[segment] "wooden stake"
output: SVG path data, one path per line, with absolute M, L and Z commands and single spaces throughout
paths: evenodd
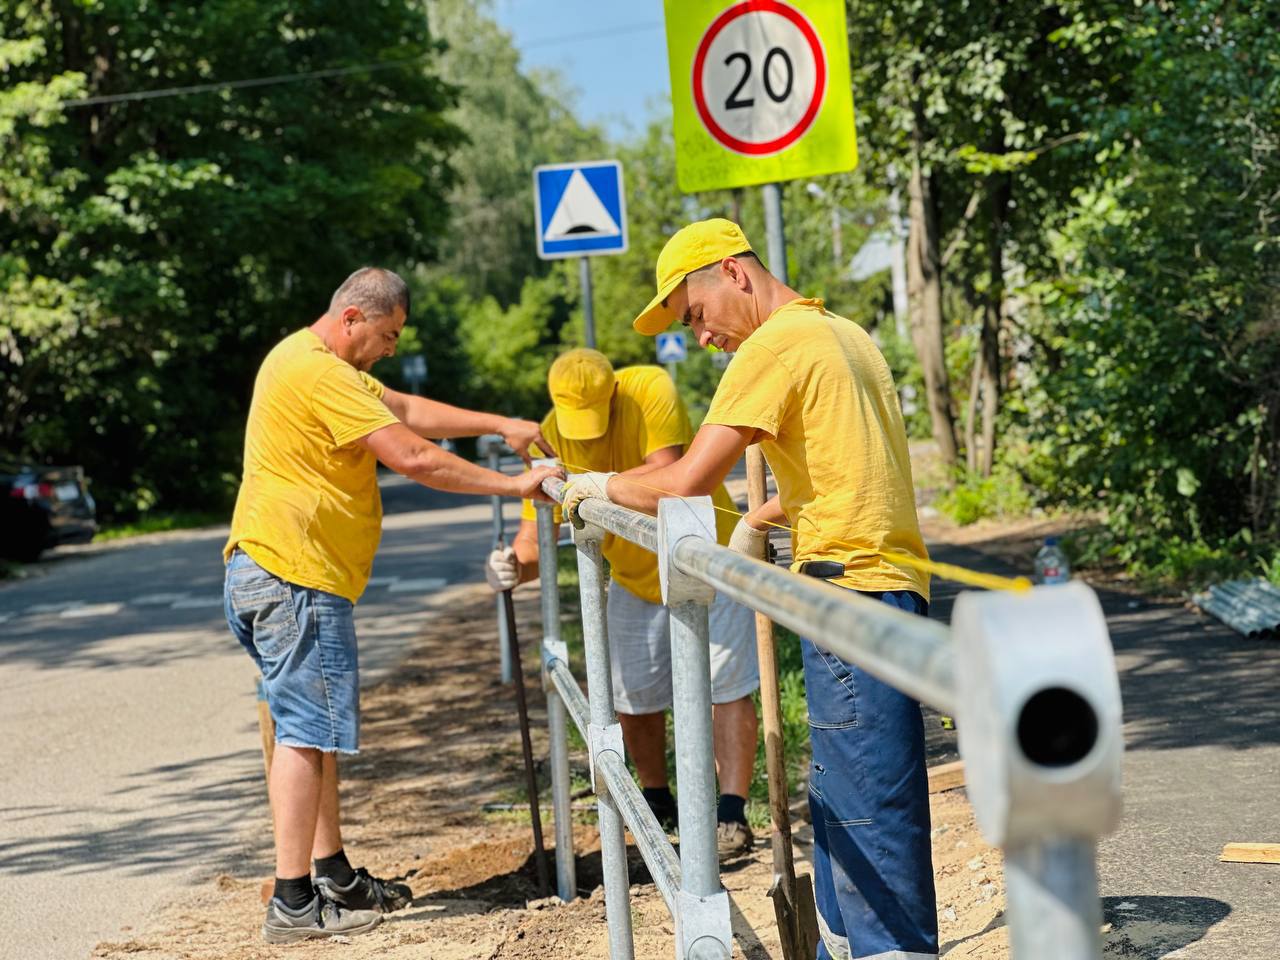
M 761 704 L 772 829 L 771 835 L 773 879 L 769 894 L 774 900 L 782 949 L 785 960 L 799 960 L 813 957 L 817 941 L 816 915 L 812 889 L 807 876 L 803 885 L 797 883 L 791 832 L 776 648 L 772 621 L 764 614 L 756 612 L 755 619 L 760 682 Z M 766 501 L 765 462 L 757 444 L 747 448 L 748 506 L 753 511 Z
M 275 726 L 266 697 L 264 685 L 260 677 L 256 680 L 257 704 L 257 710 L 263 755 L 265 776 L 268 782 L 273 759 L 275 739 Z
M 942 792 L 963 786 L 965 782 L 964 765 L 962 760 L 949 763 L 937 765 L 928 769 L 928 789 L 930 794 Z

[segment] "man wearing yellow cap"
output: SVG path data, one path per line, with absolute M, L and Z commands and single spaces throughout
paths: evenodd
M 634 366 L 615 372 L 605 356 L 594 350 L 578 349 L 560 356 L 550 368 L 548 385 L 554 408 L 541 423 L 541 431 L 570 471 L 650 470 L 677 461 L 693 435 L 687 412 L 669 375 L 657 366 Z M 667 783 L 665 713 L 672 703 L 671 660 L 667 608 L 662 605 L 655 554 L 608 534 L 602 545 L 611 570 L 607 609 L 614 697 L 628 754 L 634 762 L 645 797 L 661 822 L 669 826 L 675 821 L 675 802 Z M 718 845 L 723 856 L 737 853 L 751 846 L 752 836 L 746 823 L 745 806 L 756 751 L 757 719 L 751 694 L 760 683 L 754 645 L 754 621 L 749 610 L 724 598 L 716 598 L 710 613 L 712 694 L 715 752 L 721 795 L 718 811 Z M 496 591 L 538 576 L 538 547 L 534 506 L 526 500 L 522 523 L 513 547 L 492 552 L 486 578 Z M 721 483 L 709 491 L 723 509 L 718 521 L 721 542 L 727 542 L 735 526 L 734 503 Z
M 645 474 L 643 486 L 597 472 L 575 480 L 567 489 L 563 507 L 571 517 L 583 497 L 604 497 L 633 509 L 655 512 L 660 495 L 701 496 L 716 488 L 752 442 L 760 442 L 778 483 L 779 495 L 741 521 L 731 546 L 759 556 L 770 520 L 791 526 L 795 572 L 817 576 L 912 613 L 927 615 L 928 576 L 886 555 L 928 559 L 918 528 L 905 429 L 892 377 L 882 356 L 861 327 L 826 310 L 821 301 L 803 298 L 764 269 L 737 224 L 715 218 L 689 225 L 671 237 L 657 261 L 657 294 L 633 324 L 641 334 L 655 335 L 677 319 L 692 329 L 699 343 L 734 352 L 701 428 L 681 459 Z M 917 702 L 802 638 L 812 752 L 809 798 L 815 837 L 815 882 L 821 937 L 818 958 L 933 959 L 938 950 L 922 719 Z

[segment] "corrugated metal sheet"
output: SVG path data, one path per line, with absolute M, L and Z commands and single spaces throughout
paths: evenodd
M 1207 591 L 1193 595 L 1192 600 L 1199 608 L 1220 620 L 1238 632 L 1250 638 L 1269 639 L 1276 637 L 1280 627 L 1280 588 L 1262 578 L 1250 581 L 1231 581 L 1210 587 Z

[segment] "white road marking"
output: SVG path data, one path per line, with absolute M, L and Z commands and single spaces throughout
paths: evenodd
M 369 587 L 393 585 L 400 579 L 394 576 L 378 576 L 376 577 L 371 577 L 368 582 Z
M 99 603 L 73 607 L 61 612 L 60 617 L 65 618 L 81 618 L 105 616 L 113 615 L 120 612 L 124 605 L 118 602 Z
M 157 593 L 134 598 L 128 601 L 131 605 L 140 606 L 167 606 L 177 601 L 183 600 L 190 595 L 186 592 L 178 593 Z
M 0 623 L 3 623 L 7 621 L 15 615 L 11 613 L 4 613 L 0 615 Z
M 58 613 L 82 605 L 81 601 L 69 601 L 57 603 L 38 604 L 27 607 L 25 611 L 26 615 L 34 615 L 52 613 Z
M 196 597 L 178 600 L 170 605 L 170 609 L 190 609 L 214 607 L 223 605 L 224 601 L 223 597 L 219 596 L 207 597 Z
M 449 580 L 442 578 L 421 578 L 419 579 L 402 579 L 390 585 L 389 592 L 423 592 L 438 589 L 446 585 Z

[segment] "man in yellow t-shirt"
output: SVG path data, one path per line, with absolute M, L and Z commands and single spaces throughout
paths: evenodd
M 793 568 L 910 612 L 927 616 L 928 576 L 892 557 L 928 558 L 918 527 L 905 430 L 889 367 L 864 330 L 782 283 L 763 268 L 737 224 L 717 218 L 688 225 L 670 239 L 657 260 L 657 294 L 633 325 L 650 336 L 677 320 L 691 327 L 700 344 L 734 352 L 702 426 L 682 459 L 644 476 L 645 487 L 599 473 L 576 479 L 567 490 L 563 506 L 571 516 L 581 498 L 600 495 L 630 508 L 654 512 L 659 489 L 683 496 L 704 495 L 722 480 L 750 443 L 759 442 L 777 480 L 779 495 L 741 521 L 730 546 L 759 556 L 768 528 L 759 521 L 785 522 L 793 528 Z M 822 938 L 818 958 L 891 957 L 918 960 L 936 957 L 938 950 L 922 719 L 917 702 L 802 638 L 812 752 L 809 799 L 814 829 L 815 890 Z
M 262 931 L 269 943 L 363 933 L 377 925 L 383 912 L 408 905 L 411 890 L 352 868 L 343 850 L 339 823 L 337 754 L 357 752 L 359 724 L 358 668 L 353 606 L 366 587 L 381 531 L 381 505 L 376 474 L 377 461 L 429 487 L 456 492 L 539 498 L 541 481 L 560 472 L 542 467 L 515 478 L 491 471 L 446 453 L 423 437 L 452 437 L 499 433 L 522 455 L 534 441 L 546 443 L 535 423 L 465 410 L 389 390 L 367 373 L 377 360 L 393 355 L 409 309 L 409 292 L 400 277 L 380 268 L 361 268 L 337 289 L 324 316 L 282 340 L 266 357 L 257 375 L 246 431 L 243 478 L 226 547 L 225 612 L 233 633 L 258 665 L 276 729 L 276 745 L 269 781 L 276 845 L 276 882 Z
M 550 368 L 547 385 L 554 405 L 540 427 L 568 470 L 645 472 L 677 461 L 693 436 L 688 414 L 671 378 L 658 366 L 635 366 L 615 371 L 603 353 L 580 348 L 560 356 Z M 667 779 L 665 712 L 672 704 L 671 654 L 667 608 L 662 604 L 656 555 L 621 538 L 606 534 L 602 549 L 611 569 L 607 608 L 613 691 L 627 752 L 635 765 L 644 795 L 661 823 L 669 826 L 675 821 L 675 804 Z M 717 597 L 710 611 L 712 696 L 717 768 L 721 791 L 718 813 L 718 848 L 725 857 L 748 850 L 753 840 L 744 809 L 756 752 L 757 718 L 751 694 L 759 685 L 752 612 L 726 598 Z M 538 546 L 534 505 L 526 500 L 521 526 L 513 546 L 491 553 L 486 576 L 495 591 L 538 577 Z M 727 543 L 736 522 L 734 503 L 720 483 L 712 492 L 714 502 L 724 510 L 716 515 L 719 539 Z

